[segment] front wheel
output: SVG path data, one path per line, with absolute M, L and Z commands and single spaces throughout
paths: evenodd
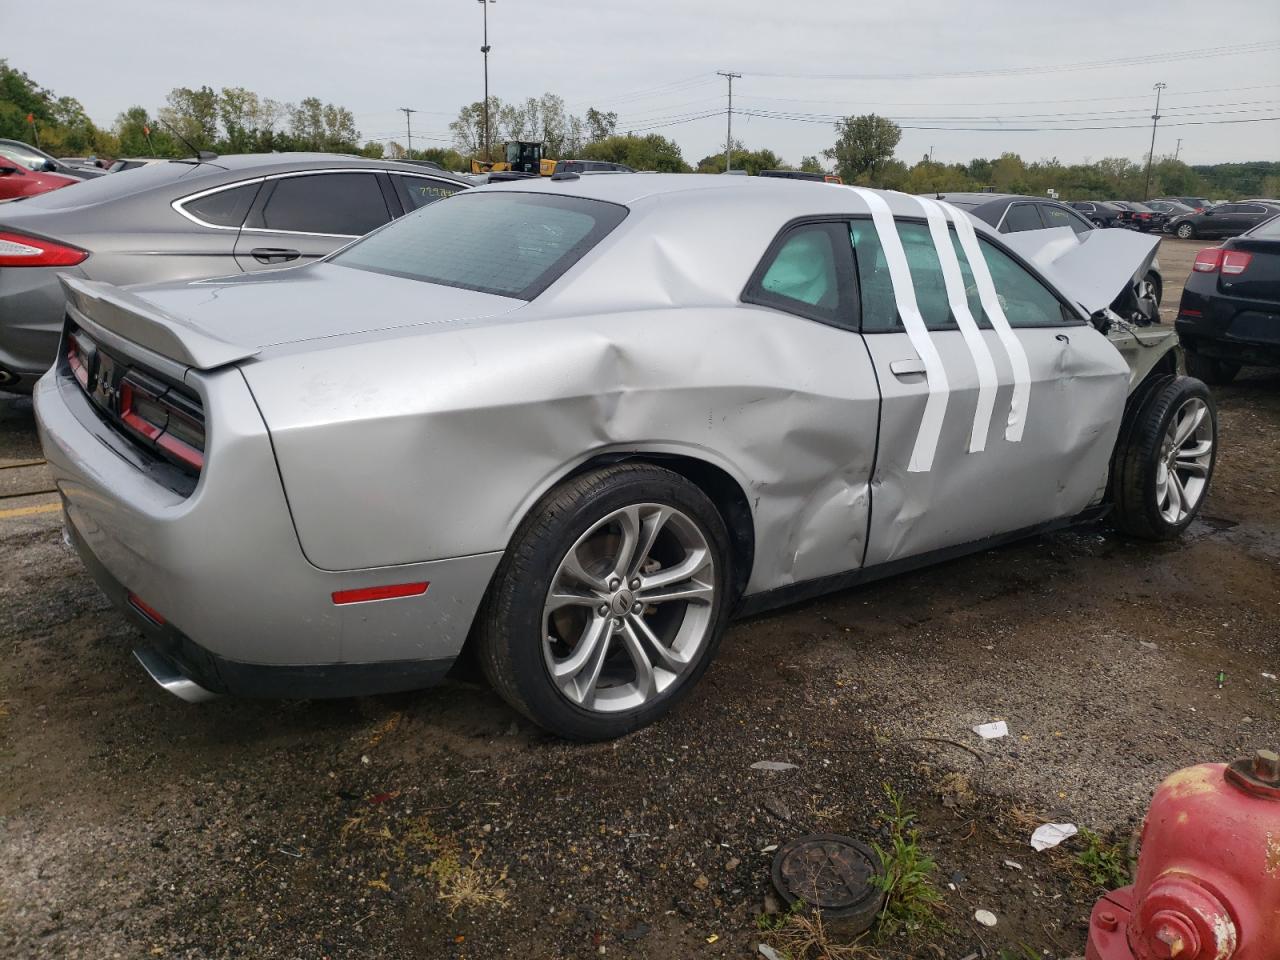
M 1176 236 L 1181 239 L 1194 239 L 1197 234 L 1193 225 L 1189 223 L 1181 223 L 1176 229 Z
M 1146 540 L 1168 540 L 1178 537 L 1200 511 L 1216 462 L 1216 409 L 1205 383 L 1190 377 L 1171 377 L 1151 388 L 1126 421 L 1115 454 L 1112 493 L 1116 525 L 1125 533 Z
M 491 684 L 512 706 L 554 734 L 573 740 L 602 740 L 619 736 L 659 719 L 687 693 L 710 664 L 728 616 L 732 575 L 728 533 L 716 508 L 701 490 L 676 473 L 649 464 L 617 464 L 567 480 L 544 497 L 520 526 L 493 579 L 479 616 L 477 640 L 482 667 Z

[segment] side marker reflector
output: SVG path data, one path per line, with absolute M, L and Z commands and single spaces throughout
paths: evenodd
M 336 605 L 367 602 L 424 595 L 430 586 L 428 582 L 411 583 L 370 587 L 333 592 L 332 601 Z
M 165 618 L 157 611 L 143 601 L 135 594 L 131 592 L 127 594 L 127 600 L 130 606 L 140 613 L 147 619 L 159 626 L 163 626 L 166 622 Z

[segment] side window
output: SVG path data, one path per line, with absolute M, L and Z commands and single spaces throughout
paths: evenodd
M 1066 208 L 1052 204 L 1042 204 L 1042 213 L 1046 227 L 1071 227 L 1076 234 L 1082 234 L 1090 231 L 1093 227 L 1090 223 Z
M 192 216 L 208 224 L 223 227 L 240 228 L 261 186 L 261 182 L 255 182 L 217 191 L 181 204 L 182 209 Z
M 1004 313 L 1011 327 L 1049 327 L 1080 323 L 1041 282 L 1011 257 L 980 236 L 979 241 Z
M 1218 206 L 1213 209 L 1213 213 L 1237 213 L 1242 212 L 1241 205 L 1228 203 Z
M 858 281 L 861 298 L 862 329 L 864 333 L 899 332 L 904 331 L 882 244 L 872 221 L 860 219 L 851 223 L 851 239 L 855 252 Z M 897 228 L 906 256 L 918 308 L 929 330 L 959 329 L 950 309 L 940 262 L 928 226 L 920 223 L 898 222 Z M 980 326 L 987 326 L 970 267 L 953 229 L 948 232 L 959 263 L 970 311 Z
M 461 189 L 462 184 L 431 178 L 397 174 L 392 173 L 391 178 L 407 213 L 449 196 Z
M 390 215 L 375 175 L 371 173 L 327 173 L 284 177 L 274 182 L 274 189 L 253 226 L 282 231 L 352 236 L 360 236 L 389 221 Z
M 999 230 L 1003 233 L 1042 229 L 1044 225 L 1037 210 L 1038 204 L 1028 203 L 1015 203 L 1010 205 Z
M 795 226 L 775 245 L 757 270 L 744 296 L 745 300 L 836 325 L 856 329 L 857 317 L 853 304 L 850 248 L 845 238 L 846 224 L 824 222 Z

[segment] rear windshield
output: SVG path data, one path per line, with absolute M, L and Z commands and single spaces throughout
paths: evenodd
M 464 193 L 436 202 L 348 246 L 330 261 L 345 266 L 530 301 L 543 291 L 620 223 L 627 213 L 626 207 L 596 200 L 518 192 L 478 191 Z
M 1247 232 L 1244 236 L 1257 239 L 1280 240 L 1280 215 L 1268 220 Z
M 112 173 L 84 181 L 60 190 L 55 190 L 29 198 L 27 209 L 69 209 L 114 200 L 174 181 L 191 173 L 220 169 L 199 164 L 170 161 L 162 163 L 149 164 L 135 169 Z

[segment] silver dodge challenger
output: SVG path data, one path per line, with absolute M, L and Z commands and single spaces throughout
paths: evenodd
M 562 737 L 601 740 L 639 728 L 668 711 L 706 671 L 729 619 L 1105 514 L 1131 536 L 1175 538 L 1198 513 L 1214 468 L 1217 415 L 1204 384 L 1178 374 L 1177 342 L 1167 328 L 1131 326 L 1107 308 L 1159 241 L 1124 231 L 1047 230 L 1003 236 L 943 201 L 835 185 L 752 178 L 563 175 L 463 192 L 392 223 L 313 264 L 229 278 L 124 289 L 66 276 L 67 312 L 58 361 L 35 389 L 41 439 L 64 503 L 66 535 L 106 593 L 134 619 L 147 640 L 135 653 L 156 680 L 180 696 L 345 696 L 418 688 L 439 679 L 466 650 L 514 708 Z

